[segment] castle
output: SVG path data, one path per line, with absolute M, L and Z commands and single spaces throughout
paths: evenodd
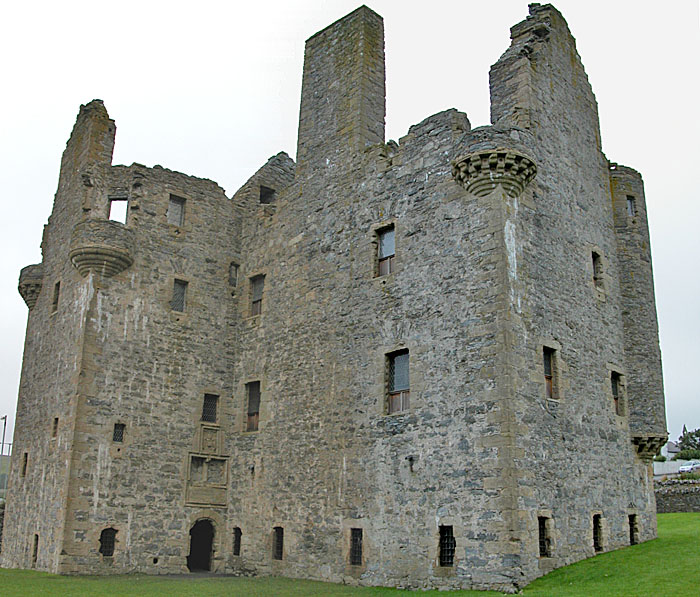
M 492 125 L 472 129 L 465 113 L 448 109 L 412 126 L 399 143 L 384 141 L 385 91 L 383 21 L 364 5 L 310 38 L 306 45 L 296 163 L 282 152 L 263 165 L 230 199 L 216 183 L 157 167 L 111 165 L 116 126 L 98 99 L 82 106 L 62 160 L 58 191 L 42 240 L 42 263 L 23 268 L 18 288 L 29 309 L 1 565 L 73 574 L 210 572 L 289 576 L 369 585 L 515 590 L 553 568 L 656 536 L 655 503 L 649 461 L 667 438 L 646 209 L 642 179 L 634 169 L 609 162 L 602 152 L 596 102 L 565 20 L 552 5 L 531 4 L 529 16 L 511 29 L 511 45 L 490 71 Z

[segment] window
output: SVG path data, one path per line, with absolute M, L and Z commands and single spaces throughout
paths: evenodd
M 260 190 L 259 200 L 261 204 L 269 204 L 274 202 L 275 196 L 276 191 L 269 187 L 261 185 Z
M 55 283 L 52 301 L 52 312 L 54 313 L 58 310 L 58 306 L 60 293 L 60 281 L 59 281 Z
M 173 286 L 173 293 L 171 303 L 171 308 L 173 311 L 184 312 L 186 304 L 186 294 L 188 282 L 176 279 Z
M 100 544 L 99 553 L 104 556 L 109 557 L 113 556 L 115 547 L 117 531 L 113 528 L 102 529 L 99 540 Z
M 171 194 L 170 196 L 167 214 L 167 220 L 169 224 L 177 226 L 182 226 L 184 222 L 185 206 L 186 199 Z
M 251 290 L 251 314 L 252 316 L 261 314 L 262 310 L 262 301 L 265 277 L 263 274 L 250 278 Z
M 594 251 L 591 255 L 592 255 L 593 278 L 594 285 L 598 288 L 602 289 L 603 285 L 603 267 L 601 258 L 600 254 Z
M 453 534 L 453 527 L 441 525 L 439 528 L 440 537 L 439 550 L 439 565 L 442 567 L 452 567 L 454 564 L 454 558 L 456 546 L 456 541 Z
M 33 540 L 32 557 L 32 567 L 36 567 L 38 556 L 39 539 L 39 535 L 38 534 L 34 534 Z
M 237 286 L 239 266 L 236 262 L 231 262 L 229 266 L 229 285 L 235 287 Z
M 56 416 L 53 420 L 51 434 L 52 438 L 56 438 L 57 437 L 59 418 L 57 417 Z
M 241 544 L 242 532 L 239 527 L 234 527 L 233 532 L 233 556 L 240 556 L 241 550 Z
M 201 420 L 207 422 L 217 422 L 217 414 L 218 396 L 210 394 L 205 394 L 203 403 Z
M 394 270 L 395 246 L 395 230 L 393 225 L 377 231 L 378 245 L 378 276 L 383 276 L 393 272 Z
M 627 215 L 630 217 L 634 217 L 637 215 L 636 200 L 635 196 L 628 195 L 626 196 L 627 206 Z
M 261 397 L 259 381 L 254 381 L 246 384 L 247 406 L 247 414 L 246 431 L 257 431 L 259 424 L 260 396 Z
M 629 537 L 630 545 L 635 545 L 639 543 L 639 532 L 636 513 L 628 515 L 629 533 Z
M 390 414 L 406 410 L 410 407 L 409 373 L 409 350 L 401 350 L 387 355 L 388 369 L 388 413 Z
M 119 443 L 124 441 L 125 424 L 121 423 L 115 423 L 113 431 L 113 442 Z
M 595 552 L 599 552 L 603 551 L 602 530 L 602 518 L 600 514 L 593 515 L 593 543 Z
M 24 452 L 23 454 L 22 461 L 21 473 L 21 477 L 25 477 L 27 473 L 28 465 L 28 452 Z
M 278 560 L 283 560 L 283 554 L 284 532 L 283 528 L 278 526 L 273 528 L 273 559 Z
M 556 391 L 555 366 L 555 350 L 545 346 L 543 350 L 544 378 L 545 382 L 545 395 L 547 399 L 558 399 Z
M 548 525 L 548 518 L 544 516 L 538 517 L 539 553 L 539 557 L 551 557 L 551 540 Z
M 622 409 L 620 401 L 621 387 L 621 375 L 613 370 L 611 373 L 611 387 L 615 410 L 616 415 L 622 415 Z
M 117 198 L 109 198 L 109 214 L 108 219 L 114 221 L 126 224 L 128 209 L 128 199 L 123 197 Z
M 352 528 L 351 531 L 350 560 L 350 564 L 354 566 L 358 566 L 362 565 L 363 545 L 362 543 L 363 539 L 363 530 L 360 528 Z

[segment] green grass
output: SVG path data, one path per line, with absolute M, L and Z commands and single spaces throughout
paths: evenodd
M 658 516 L 659 539 L 601 555 L 555 571 L 537 580 L 523 590 L 525 597 L 695 597 L 700 596 L 700 513 L 685 514 L 662 514 Z M 499 594 L 491 592 L 457 591 L 449 593 L 434 591 L 409 592 L 385 588 L 353 587 L 316 582 L 276 578 L 189 577 L 167 578 L 132 575 L 109 577 L 72 577 L 52 575 L 38 572 L 0 569 L 0 596 L 5 597 L 48 597 L 52 596 L 89 597 L 97 596 L 142 597 L 160 596 L 175 597 L 305 597 L 317 595 L 330 597 L 423 596 L 485 597 Z

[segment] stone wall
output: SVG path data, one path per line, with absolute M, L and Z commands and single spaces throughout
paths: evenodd
M 656 482 L 655 492 L 657 508 L 657 513 L 684 512 L 700 512 L 700 480 L 688 480 L 675 479 L 671 480 L 661 481 Z

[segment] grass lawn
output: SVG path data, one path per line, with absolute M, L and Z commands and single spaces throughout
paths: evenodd
M 659 539 L 601 555 L 555 571 L 535 581 L 522 592 L 527 597 L 690 597 L 700 595 L 700 513 L 684 514 L 662 514 L 658 516 Z M 407 592 L 394 589 L 355 587 L 280 578 L 256 578 L 252 579 L 199 577 L 165 578 L 132 575 L 111 577 L 66 577 L 37 572 L 0 569 L 0 596 L 5 597 L 47 597 L 51 596 L 90 597 L 97 596 L 140 597 L 160 596 L 175 597 L 212 597 L 216 596 L 239 597 L 305 597 L 317 595 L 330 597 L 415 596 L 487 597 L 499 593 L 467 591 L 444 592 L 432 591 Z

